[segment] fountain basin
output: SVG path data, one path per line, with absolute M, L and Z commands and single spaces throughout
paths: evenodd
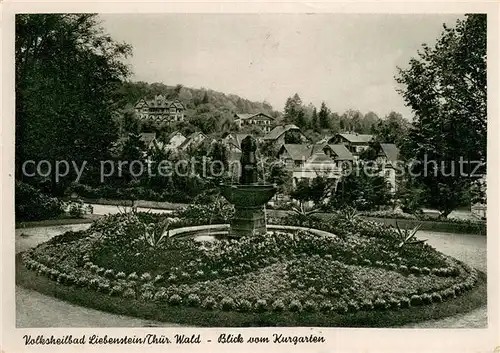
M 222 184 L 220 188 L 222 194 L 230 203 L 234 204 L 236 208 L 252 208 L 261 206 L 267 203 L 275 194 L 277 190 L 277 186 L 273 184 Z
M 214 225 L 206 225 L 185 227 L 173 229 L 170 232 L 170 237 L 175 238 L 192 238 L 196 241 L 217 241 L 217 240 L 230 238 L 230 224 L 216 224 Z M 269 224 L 271 225 L 267 225 L 268 232 L 276 231 L 293 233 L 291 232 L 302 231 L 311 234 L 323 236 L 337 237 L 335 234 L 313 228 L 301 227 L 297 226 L 275 225 Z

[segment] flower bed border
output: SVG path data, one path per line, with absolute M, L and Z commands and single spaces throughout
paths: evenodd
M 261 313 L 251 312 L 244 313 L 240 312 L 216 310 L 206 310 L 192 307 L 168 305 L 164 303 L 146 302 L 136 299 L 116 297 L 86 288 L 71 286 L 63 286 L 43 276 L 37 276 L 34 272 L 27 269 L 22 263 L 22 253 L 16 255 L 16 284 L 75 304 L 121 315 L 126 315 L 164 322 L 174 322 L 179 324 L 209 327 L 303 326 L 344 327 L 398 327 L 406 324 L 429 320 L 434 320 L 462 313 L 468 312 L 486 304 L 487 287 L 486 282 L 486 276 L 483 272 L 477 271 L 477 282 L 473 289 L 455 298 L 439 303 L 413 307 L 402 310 L 380 310 L 349 312 L 345 314 L 314 312 L 301 312 L 299 316 L 295 313 L 270 311 Z

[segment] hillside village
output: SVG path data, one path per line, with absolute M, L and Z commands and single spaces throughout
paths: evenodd
M 238 161 L 241 155 L 241 142 L 246 136 L 251 135 L 255 136 L 261 145 L 266 147 L 268 157 L 275 158 L 284 163 L 286 171 L 292 175 L 292 187 L 296 187 L 299 182 L 304 180 L 310 182 L 319 176 L 331 180 L 335 189 L 345 169 L 359 163 L 361 154 L 370 148 L 375 150 L 376 156 L 375 160 L 381 168 L 380 173 L 390 185 L 390 191 L 394 193 L 397 187 L 395 167 L 399 157 L 399 148 L 393 143 L 385 143 L 376 141 L 374 135 L 351 132 L 346 132 L 320 136 L 319 140 L 313 141 L 305 135 L 301 128 L 293 124 L 281 123 L 271 116 L 263 112 L 253 113 L 241 113 L 235 112 L 232 117 L 237 130 L 244 128 L 250 133 L 228 132 L 222 135 L 218 134 L 205 134 L 199 130 L 189 134 L 184 134 L 179 130 L 172 131 L 165 138 L 161 139 L 153 132 L 140 132 L 140 139 L 145 145 L 147 151 L 160 151 L 166 154 L 170 152 L 184 152 L 198 147 L 203 144 L 211 144 L 219 142 L 227 149 L 230 163 Z M 186 107 L 178 100 L 168 100 L 162 95 L 158 95 L 150 100 L 141 98 L 134 107 L 136 116 L 139 121 L 152 121 L 156 123 L 171 124 L 183 121 L 187 118 L 185 114 Z

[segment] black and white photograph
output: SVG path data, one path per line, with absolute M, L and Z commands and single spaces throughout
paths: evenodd
M 175 344 L 257 344 L 320 348 L 326 328 L 441 329 L 488 329 L 488 308 L 498 300 L 488 295 L 488 287 L 499 278 L 487 275 L 487 236 L 492 236 L 487 215 L 495 216 L 487 202 L 491 134 L 488 104 L 488 29 L 493 19 L 485 12 L 385 13 L 119 13 L 69 12 L 15 13 L 12 116 L 13 164 L 7 172 L 14 199 L 15 236 L 3 234 L 3 243 L 12 241 L 15 283 L 15 329 L 31 329 L 19 342 L 19 346 L 102 344 L 154 345 Z M 49 334 L 51 328 L 118 328 L 151 328 L 151 334 L 133 334 Z M 231 328 L 268 328 L 268 335 L 233 332 Z M 211 338 L 189 328 L 227 328 Z M 298 334 L 277 328 L 309 328 L 322 329 Z

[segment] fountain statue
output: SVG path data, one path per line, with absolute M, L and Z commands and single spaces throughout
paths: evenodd
M 242 153 L 240 161 L 241 163 L 241 174 L 239 184 L 221 184 L 221 193 L 235 208 L 235 213 L 230 223 L 229 237 L 241 237 L 247 235 L 262 234 L 266 232 L 265 204 L 273 197 L 277 190 L 276 185 L 267 183 L 258 183 L 257 162 L 255 153 L 257 148 L 257 142 L 255 138 L 249 135 L 242 141 L 241 146 Z

